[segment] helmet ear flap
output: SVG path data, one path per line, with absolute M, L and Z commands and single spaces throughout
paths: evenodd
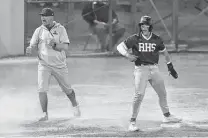
M 150 25 L 149 29 L 150 33 L 153 29 L 153 25 Z

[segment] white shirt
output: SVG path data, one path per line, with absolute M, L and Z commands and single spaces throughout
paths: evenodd
M 51 30 L 49 31 L 46 27 L 42 25 L 36 29 L 31 39 L 30 44 L 31 47 L 37 47 L 38 49 L 39 64 L 58 68 L 62 68 L 66 67 L 66 55 L 65 51 L 61 51 L 61 52 L 53 50 L 51 46 L 48 45 L 50 41 L 50 40 L 54 38 L 56 43 L 70 43 L 65 27 L 63 26 L 59 23 L 54 22 L 55 24 Z

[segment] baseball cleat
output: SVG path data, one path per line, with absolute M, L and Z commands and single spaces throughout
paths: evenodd
M 130 122 L 130 124 L 128 130 L 128 131 L 132 132 L 139 131 L 139 129 L 136 125 L 136 122 Z
M 75 117 L 80 117 L 81 116 L 81 112 L 79 106 L 78 105 L 74 107 L 73 106 L 74 114 Z
M 170 117 L 165 117 L 163 121 L 163 123 L 178 123 L 182 121 L 182 119 L 177 117 L 173 115 L 168 116 Z
M 47 113 L 43 113 L 45 114 L 38 120 L 41 121 L 47 121 L 48 119 L 48 114 Z

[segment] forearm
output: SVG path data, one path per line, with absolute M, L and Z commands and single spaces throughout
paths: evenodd
M 118 52 L 126 58 L 132 62 L 135 62 L 138 58 L 138 56 L 134 55 L 130 53 L 129 54 L 128 48 L 124 42 L 120 43 L 117 47 Z
M 167 50 L 165 50 L 164 53 L 165 59 L 167 64 L 172 62 L 171 59 L 171 58 Z
M 33 49 L 38 50 L 38 45 L 36 44 L 30 44 L 29 47 Z
M 92 21 L 97 24 L 106 24 L 103 22 L 101 22 L 97 20 Z
M 166 49 L 164 52 L 166 62 L 168 69 L 169 73 L 173 76 L 173 78 L 177 79 L 178 77 L 178 75 L 173 66 L 173 64 L 170 57 L 169 53 L 168 53 Z

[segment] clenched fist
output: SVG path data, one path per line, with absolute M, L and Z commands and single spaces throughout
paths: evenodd
M 32 55 L 32 47 L 28 46 L 26 49 L 26 55 Z

